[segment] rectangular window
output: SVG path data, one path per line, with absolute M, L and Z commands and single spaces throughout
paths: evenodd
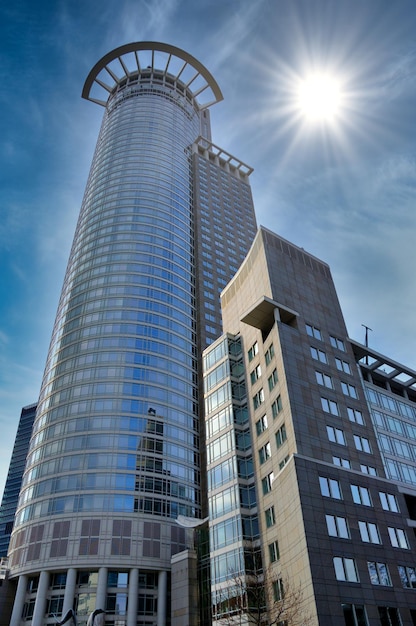
M 345 395 L 349 396 L 356 399 L 358 398 L 357 392 L 355 386 L 352 385 L 341 381 L 341 387 L 344 394 Z
M 344 458 L 336 457 L 338 456 L 333 456 L 332 458 L 333 460 L 333 464 L 337 466 L 346 468 L 350 469 L 351 468 L 351 464 L 349 460 Z
M 287 455 L 279 464 L 279 470 L 282 470 L 285 465 L 286 465 L 289 460 L 289 455 Z
M 342 604 L 342 608 L 345 622 L 345 626 L 368 626 L 368 623 L 364 607 L 363 605 L 355 605 L 346 603 Z
M 399 528 L 388 527 L 388 531 L 391 543 L 393 547 L 405 549 L 409 549 L 409 545 L 408 542 L 407 537 L 404 530 Z
M 265 358 L 266 366 L 268 366 L 274 356 L 274 348 L 272 343 L 265 353 Z
M 317 328 L 311 325 L 307 324 L 306 325 L 306 331 L 308 335 L 316 339 L 321 340 L 322 340 L 322 338 L 321 331 Z
M 268 379 L 268 383 L 269 391 L 272 391 L 273 387 L 274 388 L 278 381 L 277 371 L 278 370 L 274 369 L 271 375 Z
M 371 453 L 371 450 L 369 441 L 367 438 L 356 435 L 353 435 L 355 446 L 357 450 L 368 453 Z
M 384 510 L 394 512 L 399 512 L 399 510 L 397 502 L 395 495 L 383 492 L 379 492 L 380 499 L 382 507 Z
M 399 575 L 404 588 L 411 588 L 416 589 L 416 568 L 414 567 L 402 566 L 398 566 Z
M 380 620 L 381 626 L 402 626 L 402 623 L 398 609 L 394 607 L 389 607 L 379 606 L 378 609 Z
M 273 482 L 274 480 L 274 473 L 272 472 L 262 479 L 262 490 L 264 495 L 265 495 L 271 491 Z
M 369 474 L 367 475 L 377 476 L 377 471 L 375 467 L 370 466 L 362 464 L 360 464 L 360 468 L 362 473 Z
M 270 442 L 268 442 L 258 451 L 260 464 L 263 464 L 265 461 L 271 457 L 271 451 Z
M 249 362 L 250 361 L 252 361 L 254 357 L 258 354 L 258 345 L 257 341 L 256 341 L 249 350 L 248 353 Z
M 282 409 L 282 402 L 280 394 L 276 399 L 271 406 L 273 419 L 274 417 L 274 420 Z
M 337 403 L 333 401 L 326 398 L 321 397 L 321 405 L 323 410 L 334 415 L 339 416 L 339 409 Z
M 349 363 L 338 358 L 335 358 L 336 366 L 338 370 L 348 374 L 351 374 L 351 369 Z
M 344 352 L 345 352 L 345 346 L 344 342 L 340 339 L 333 336 L 330 336 L 330 342 L 333 347 Z
M 258 364 L 250 374 L 251 383 L 254 384 L 261 376 L 261 368 Z
M 343 431 L 340 429 L 332 427 L 327 425 L 327 431 L 328 439 L 332 442 L 342 445 L 346 445 L 346 443 Z
M 325 352 L 316 348 L 311 346 L 310 349 L 312 358 L 323 363 L 327 364 L 328 362 L 327 357 Z
M 273 543 L 269 544 L 268 548 L 269 550 L 269 554 L 271 564 L 272 563 L 277 561 L 280 557 L 278 542 L 274 541 Z
M 362 541 L 368 543 L 381 544 L 379 532 L 376 524 L 364 521 L 358 521 L 359 528 Z
M 284 592 L 283 581 L 282 579 L 279 579 L 272 582 L 273 594 L 273 598 L 275 602 L 279 602 L 283 600 L 284 596 Z M 284 626 L 288 623 L 283 621 L 279 622 L 278 622 L 277 626 L 281 625 Z
M 254 409 L 257 409 L 264 401 L 264 391 L 265 390 L 261 389 L 253 396 L 253 403 Z
M 256 429 L 257 435 L 259 435 L 266 430 L 268 426 L 267 416 L 265 413 L 256 423 Z
M 287 436 L 285 427 L 284 423 L 278 431 L 277 431 L 275 436 L 276 438 L 276 445 L 278 449 L 287 439 Z
M 265 516 L 266 524 L 267 528 L 272 527 L 275 523 L 275 513 L 274 506 L 272 506 L 265 510 Z
M 367 562 L 371 584 L 376 585 L 392 586 L 390 577 L 386 563 L 372 562 Z
M 333 562 L 335 571 L 336 579 L 340 581 L 353 582 L 359 582 L 358 575 L 354 559 L 343 557 L 334 557 Z
M 326 515 L 326 520 L 328 532 L 329 535 L 335 537 L 348 539 L 350 538 L 348 526 L 346 518 L 330 515 Z
M 347 410 L 348 416 L 350 421 L 364 426 L 364 422 L 363 417 L 361 411 L 348 407 L 347 406 Z
M 365 487 L 355 485 L 351 485 L 351 490 L 354 503 L 366 506 L 372 506 L 372 504 L 369 490 Z
M 331 497 L 337 499 L 342 499 L 340 487 L 339 482 L 336 480 L 325 477 L 319 477 L 320 486 L 321 494 L 326 497 Z
M 320 385 L 333 389 L 333 385 L 332 378 L 328 375 L 318 371 L 315 372 L 316 376 L 316 379 L 319 385 Z

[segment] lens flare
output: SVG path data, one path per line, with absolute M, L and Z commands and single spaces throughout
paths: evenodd
M 297 96 L 297 105 L 298 109 L 302 115 L 311 120 L 322 121 L 332 121 L 340 114 L 342 106 L 342 94 L 340 82 L 335 78 L 329 75 L 321 74 L 314 74 L 299 82 Z

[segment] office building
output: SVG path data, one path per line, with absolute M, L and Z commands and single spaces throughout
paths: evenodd
M 244 263 L 221 295 L 224 334 L 204 351 L 204 368 L 213 623 L 289 623 L 328 626 L 408 626 L 416 624 L 416 566 L 415 562 L 416 494 L 415 466 L 416 456 L 416 372 L 349 339 L 329 269 L 325 263 L 262 227 Z
M 22 408 L 14 445 L 0 508 L 0 558 L 6 558 L 7 554 L 16 511 L 23 474 L 25 467 L 34 418 L 36 413 L 36 403 Z
M 211 137 L 209 107 L 222 99 L 221 91 L 209 71 L 188 53 L 166 44 L 144 42 L 121 47 L 104 56 L 92 69 L 84 86 L 82 97 L 104 107 L 104 116 L 80 213 L 54 325 L 9 552 L 9 579 L 18 585 L 10 624 L 38 626 L 55 622 L 55 617 L 74 607 L 81 626 L 96 607 L 106 611 L 106 624 L 143 626 L 170 625 L 170 559 L 186 547 L 185 530 L 176 523 L 176 517 L 200 518 L 204 515 L 201 491 L 200 397 L 201 352 L 221 331 L 219 293 L 240 265 L 254 238 L 256 226 L 249 182 L 251 168 L 214 144 Z
M 14 599 L 14 585 L 9 582 L 7 577 L 8 569 L 7 554 L 15 517 L 23 474 L 25 467 L 34 418 L 36 411 L 36 403 L 22 408 L 10 462 L 0 508 L 0 612 L 5 624 L 9 622 Z

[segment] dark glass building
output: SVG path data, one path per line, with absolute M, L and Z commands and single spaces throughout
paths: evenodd
M 21 413 L 14 445 L 3 495 L 0 510 L 0 558 L 7 557 L 8 549 L 15 516 L 23 474 L 25 468 L 26 460 L 32 429 L 34 419 L 36 412 L 36 403 L 23 408 Z

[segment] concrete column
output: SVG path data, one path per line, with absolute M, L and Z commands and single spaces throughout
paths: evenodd
M 27 586 L 28 578 L 26 575 L 21 575 L 19 578 L 15 598 L 11 618 L 10 622 L 10 626 L 20 626 L 22 615 L 23 608 L 26 595 Z
M 107 568 L 103 567 L 99 569 L 98 574 L 97 592 L 96 599 L 96 609 L 100 608 L 101 609 L 105 610 L 106 606 L 107 586 L 107 576 L 108 572 Z
M 67 570 L 66 586 L 65 589 L 62 617 L 66 614 L 68 610 L 73 608 L 75 592 L 77 574 L 77 570 L 75 568 L 71 568 Z
M 40 573 L 38 589 L 37 591 L 33 615 L 32 620 L 32 626 L 43 626 L 45 619 L 46 604 L 47 594 L 49 586 L 49 572 L 45 570 Z
M 166 626 L 166 617 L 167 595 L 167 571 L 160 571 L 158 577 L 158 599 L 157 622 L 157 626 Z
M 138 586 L 139 572 L 137 568 L 130 569 L 129 578 L 128 598 L 127 621 L 127 626 L 136 626 L 137 622 L 138 593 Z

